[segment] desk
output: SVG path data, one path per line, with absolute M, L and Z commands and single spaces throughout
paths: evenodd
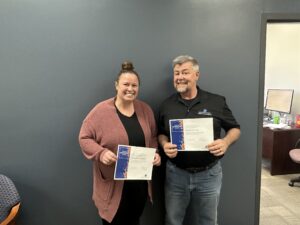
M 300 164 L 297 164 L 292 161 L 289 156 L 289 151 L 295 147 L 296 142 L 300 137 L 300 129 L 293 128 L 291 129 L 283 129 L 279 130 L 279 129 L 272 130 L 268 128 L 263 128 L 263 141 L 262 156 L 265 158 L 270 159 L 271 165 L 270 171 L 271 175 L 275 175 L 295 173 L 300 173 Z

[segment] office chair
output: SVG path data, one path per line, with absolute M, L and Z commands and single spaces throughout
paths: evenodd
M 300 164 L 300 139 L 298 139 L 297 143 L 296 141 L 295 149 L 290 150 L 289 153 L 290 156 L 292 160 L 296 163 Z M 300 177 L 292 179 L 291 179 L 289 183 L 289 186 L 294 186 L 295 181 L 296 182 L 300 182 Z
M 14 184 L 11 179 L 10 179 L 4 175 L 0 174 L 0 225 L 15 225 L 15 219 L 17 214 L 18 214 L 20 206 L 20 197 L 16 188 Z

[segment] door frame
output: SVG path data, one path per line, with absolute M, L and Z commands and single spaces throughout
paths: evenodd
M 265 68 L 266 46 L 266 41 L 267 23 L 279 23 L 296 22 L 300 22 L 300 13 L 263 13 L 261 17 L 261 23 L 260 46 L 260 51 L 259 74 L 259 93 L 258 98 L 259 96 L 258 103 L 259 103 L 258 108 L 258 134 L 257 141 L 258 139 L 257 156 L 257 163 L 256 167 L 257 171 L 256 182 L 256 187 L 260 187 L 256 189 L 255 209 L 255 225 L 259 225 L 260 213 L 260 201 L 261 179 L 261 174 L 262 152 L 262 133 L 264 127 L 260 126 L 263 122 L 264 97 L 265 75 Z

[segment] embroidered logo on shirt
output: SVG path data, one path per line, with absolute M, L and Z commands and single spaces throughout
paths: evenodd
M 212 114 L 211 113 L 206 110 L 208 109 L 203 109 L 201 112 L 201 109 L 198 113 L 198 115 L 202 115 L 211 116 Z

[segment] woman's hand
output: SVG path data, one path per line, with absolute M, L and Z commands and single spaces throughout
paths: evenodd
M 116 162 L 117 158 L 117 156 L 112 151 L 108 150 L 109 151 L 106 151 L 103 155 L 100 160 L 103 164 L 108 165 L 110 165 Z
M 155 153 L 155 155 L 153 163 L 154 166 L 159 166 L 161 163 L 161 158 L 159 154 L 157 153 Z

